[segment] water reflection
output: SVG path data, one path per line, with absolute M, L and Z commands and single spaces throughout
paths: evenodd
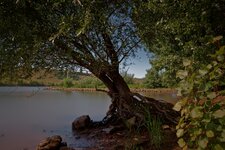
M 59 91 L 54 91 L 46 90 L 42 87 L 0 87 L 0 148 L 6 150 L 21 150 L 26 148 L 31 150 L 35 149 L 36 144 L 40 142 L 44 138 L 49 136 L 58 134 L 61 135 L 70 146 L 78 146 L 75 144 L 81 144 L 74 142 L 76 137 L 72 134 L 71 124 L 75 118 L 81 115 L 89 115 L 93 120 L 98 121 L 102 119 L 105 115 L 107 111 L 110 104 L 110 99 L 105 93 L 97 92 L 81 92 Z M 170 94 L 144 93 L 144 95 L 158 99 L 163 99 L 169 101 L 167 102 L 175 103 L 177 100 L 175 93 Z
M 0 87 L 0 135 L 5 135 L 0 137 L 0 145 L 1 149 L 8 150 L 16 150 L 25 148 L 33 150 L 38 142 L 45 137 L 57 134 L 61 135 L 67 142 L 72 142 L 73 137 L 71 128 L 71 124 L 74 119 L 79 116 L 88 114 L 92 119 L 97 121 L 102 119 L 107 111 L 110 103 L 110 99 L 107 95 L 103 93 L 85 92 L 76 92 L 54 91 L 45 90 L 41 87 Z M 70 144 L 74 143 L 67 143 Z

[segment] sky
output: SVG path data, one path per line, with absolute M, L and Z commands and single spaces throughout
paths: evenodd
M 133 74 L 134 74 L 134 77 L 139 78 L 144 78 L 146 73 L 147 73 L 146 70 L 149 69 L 150 69 L 149 58 L 149 53 L 148 53 L 143 50 L 139 50 L 136 55 L 138 55 L 134 58 L 130 58 L 127 63 L 132 62 L 132 64 L 126 67 L 125 70 L 128 70 L 128 73 Z

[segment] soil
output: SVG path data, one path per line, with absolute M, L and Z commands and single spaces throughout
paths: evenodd
M 80 131 L 76 131 L 76 140 L 82 139 L 86 139 L 90 143 L 89 147 L 81 147 L 73 148 L 76 150 L 157 150 L 154 145 L 151 144 L 151 140 L 148 133 L 145 129 L 141 129 L 138 131 L 134 129 L 128 130 L 128 129 L 124 127 L 119 125 L 120 126 L 102 126 L 94 127 Z M 158 149 L 163 150 L 180 150 L 180 149 L 177 143 L 177 140 L 174 128 L 167 125 L 164 125 L 165 129 L 163 129 L 163 141 Z

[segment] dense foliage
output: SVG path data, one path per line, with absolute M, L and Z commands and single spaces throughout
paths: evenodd
M 150 61 L 151 67 L 146 76 L 146 83 L 148 87 L 170 87 L 176 85 L 179 81 L 179 79 L 175 78 L 177 71 L 183 67 L 182 62 L 183 58 L 191 59 L 195 62 L 193 66 L 196 70 L 203 64 L 208 64 L 210 59 L 208 54 L 215 52 L 212 45 L 206 44 L 214 37 L 220 35 L 225 35 L 225 16 L 224 12 L 225 8 L 225 0 L 202 0 L 184 1 L 162 0 L 146 0 L 144 1 L 136 1 L 133 16 L 135 22 L 139 30 L 140 35 L 145 42 L 150 52 L 153 52 L 153 57 Z
M 178 144 L 184 149 L 205 149 L 222 150 L 225 146 L 225 82 L 225 46 L 220 46 L 216 53 L 210 56 L 210 63 L 206 65 L 202 65 L 198 71 L 193 67 L 194 61 L 185 59 L 183 63 L 184 70 L 179 70 L 176 75 L 181 79 L 178 90 L 178 94 L 183 97 L 174 107 L 177 111 L 181 111 L 181 118 L 176 128 L 177 130 Z M 221 36 L 215 38 L 216 41 L 221 38 Z

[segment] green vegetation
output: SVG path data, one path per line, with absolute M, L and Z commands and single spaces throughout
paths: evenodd
M 145 83 L 146 87 L 175 87 L 179 86 L 178 91 L 178 95 L 184 98 L 175 105 L 175 109 L 181 112 L 181 118 L 177 126 L 177 130 L 178 144 L 184 149 L 211 149 L 222 150 L 225 146 L 224 134 L 225 130 L 224 122 L 225 118 L 224 103 L 224 90 L 225 84 L 224 71 L 224 59 L 225 55 L 224 46 L 225 38 L 225 17 L 224 13 L 225 7 L 225 1 L 212 1 L 208 0 L 192 1 L 150 1 L 136 1 L 135 10 L 133 14 L 134 21 L 137 25 L 139 33 L 149 50 L 153 55 L 150 61 L 151 67 L 147 73 Z
M 93 76 L 89 76 L 82 78 L 79 80 L 75 80 L 74 83 L 74 87 L 79 88 L 102 88 L 106 87 L 104 85 L 100 80 Z
M 148 131 L 150 139 L 151 139 L 151 144 L 154 148 L 159 149 L 160 149 L 161 145 L 163 142 L 163 135 L 162 126 L 162 122 L 159 118 L 152 116 L 148 110 L 145 110 L 146 115 L 145 116 L 145 126 Z
M 73 79 L 69 78 L 65 78 L 64 80 L 63 78 L 62 86 L 66 88 L 69 88 L 73 86 L 74 84 L 73 83 Z
M 193 60 L 183 60 L 184 70 L 179 70 L 177 75 L 181 80 L 180 84 L 179 82 L 178 94 L 183 97 L 175 106 L 174 109 L 181 112 L 181 117 L 179 122 L 176 128 L 177 130 L 177 137 L 179 138 L 178 142 L 179 146 L 185 149 L 203 149 L 222 150 L 225 146 L 225 85 L 225 67 L 224 63 L 225 57 L 225 46 L 220 46 L 216 53 L 211 55 L 210 63 L 206 65 L 202 65 L 200 69 L 196 71 L 193 67 Z M 213 43 L 218 42 L 222 37 L 215 37 Z
M 215 52 L 215 46 L 207 44 L 214 37 L 220 35 L 225 35 L 225 15 L 224 17 L 225 4 L 225 0 L 204 0 L 182 1 L 159 0 L 151 1 L 152 0 L 140 1 L 136 0 L 134 5 L 133 20 L 137 25 L 139 34 L 142 38 L 147 48 L 152 55 L 150 62 L 151 67 L 147 72 L 145 84 L 146 86 L 151 88 L 158 87 L 176 87 L 180 80 L 181 79 L 175 77 L 177 71 L 183 68 L 182 61 L 184 58 L 192 60 L 195 62 L 193 66 L 195 70 L 200 70 L 201 65 L 210 63 L 210 57 L 209 55 Z

